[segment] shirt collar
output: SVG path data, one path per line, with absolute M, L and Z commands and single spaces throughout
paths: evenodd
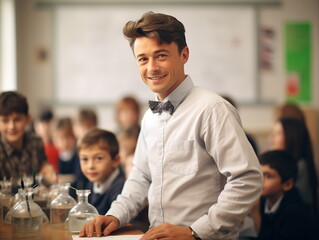
M 163 100 L 163 102 L 170 101 L 174 107 L 175 111 L 179 105 L 183 100 L 189 93 L 194 86 L 193 82 L 190 76 L 187 75 L 183 82 L 171 93 Z M 156 100 L 158 100 L 157 95 L 155 95 Z
M 106 181 L 102 183 L 98 183 L 94 182 L 93 185 L 93 189 L 94 193 L 101 194 L 105 193 L 109 188 L 112 184 L 115 179 L 118 175 L 120 173 L 118 168 L 117 167 Z
M 265 204 L 265 212 L 266 214 L 275 213 L 278 209 L 283 198 L 283 196 L 281 196 L 270 209 L 268 206 L 269 206 L 269 200 L 267 197 Z

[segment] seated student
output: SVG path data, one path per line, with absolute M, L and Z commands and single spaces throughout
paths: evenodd
M 35 121 L 34 124 L 35 132 L 42 140 L 44 145 L 45 151 L 47 157 L 49 162 L 54 166 L 56 172 L 59 172 L 58 161 L 59 154 L 57 149 L 54 145 L 52 139 L 52 129 L 53 113 L 50 109 L 46 109 L 42 111 L 41 111 L 38 117 Z
M 138 137 L 140 131 L 138 127 L 133 127 L 131 128 L 126 130 L 122 130 L 121 132 L 117 134 L 117 138 L 119 142 L 120 149 L 120 153 L 121 165 L 124 168 L 126 177 L 128 177 L 129 174 L 132 168 L 133 163 L 133 159 L 136 146 Z
M 76 144 L 76 139 L 73 131 L 72 122 L 70 118 L 66 117 L 67 118 L 61 118 L 57 120 L 53 136 L 53 141 L 59 152 L 59 167 L 60 173 L 64 179 L 64 181 L 73 182 L 73 187 L 81 189 L 83 188 L 88 180 L 86 178 L 81 172 L 79 158 L 77 153 Z M 72 176 L 71 180 L 68 176 Z
M 118 132 L 120 132 L 124 130 L 135 128 L 139 131 L 140 129 L 140 106 L 138 102 L 134 97 L 130 96 L 125 96 L 118 101 L 116 105 L 116 111 L 115 113 L 116 121 L 118 124 Z
M 258 157 L 261 165 L 264 177 L 264 180 L 262 196 L 260 200 L 253 209 L 252 214 L 258 234 L 258 239 L 263 240 L 300 240 L 313 239 L 314 236 L 312 226 L 313 219 L 309 217 L 309 211 L 303 201 L 298 191 L 295 187 L 295 183 L 297 176 L 297 163 L 295 158 L 289 153 L 283 150 L 276 150 L 263 153 Z
M 108 131 L 100 129 L 93 129 L 83 136 L 78 145 L 78 153 L 79 153 L 81 169 L 83 173 L 89 180 L 85 188 L 91 190 L 91 194 L 89 196 L 89 202 L 96 207 L 99 213 L 104 215 L 109 209 L 112 203 L 121 192 L 125 181 L 125 175 L 120 167 L 119 145 L 115 135 Z
M 46 180 L 51 183 L 55 183 L 56 181 L 55 171 L 52 165 L 48 163 L 45 153 L 43 143 L 40 137 L 31 132 L 27 132 L 26 128 L 30 122 L 29 107 L 26 97 L 19 93 L 14 91 L 9 91 L 0 93 L 0 179 L 19 178 L 25 176 L 32 176 L 32 174 L 37 173 L 43 175 Z
M 76 138 L 79 140 L 90 130 L 97 127 L 98 123 L 98 119 L 96 114 L 94 110 L 93 109 L 83 108 L 79 110 L 73 122 L 73 130 Z
M 314 155 L 311 141 L 308 129 L 304 122 L 298 120 L 293 118 L 280 118 L 274 123 L 273 128 L 270 135 L 270 150 L 285 150 L 292 154 L 297 161 L 298 171 L 298 177 L 295 184 L 299 191 L 304 202 L 313 208 L 317 215 L 318 213 L 317 209 L 318 199 L 318 191 L 318 186 L 317 175 L 315 166 Z

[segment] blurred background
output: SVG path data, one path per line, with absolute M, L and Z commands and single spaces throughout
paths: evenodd
M 132 53 L 121 32 L 123 26 L 127 21 L 137 19 L 146 11 L 162 12 L 174 15 L 184 23 L 191 55 L 185 71 L 190 74 L 196 84 L 213 90 L 220 94 L 230 96 L 235 100 L 242 119 L 243 126 L 257 140 L 261 152 L 268 147 L 268 136 L 274 122 L 278 107 L 288 101 L 298 104 L 304 110 L 316 153 L 318 170 L 319 127 L 319 0 L 225 0 L 221 1 L 213 0 L 190 1 L 174 0 L 143 0 L 139 1 L 103 0 L 95 1 L 85 0 L 0 0 L 0 90 L 18 90 L 28 97 L 32 116 L 37 116 L 43 108 L 50 107 L 57 117 L 74 116 L 80 107 L 93 107 L 98 115 L 100 127 L 112 130 L 116 130 L 115 103 L 125 95 L 130 95 L 139 100 L 143 113 L 147 108 L 147 99 L 154 98 L 139 78 Z

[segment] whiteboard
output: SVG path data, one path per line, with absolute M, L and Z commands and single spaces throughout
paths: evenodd
M 57 5 L 54 9 L 54 40 L 55 56 L 54 64 L 55 100 L 59 103 L 85 103 L 89 104 L 104 103 L 113 103 L 122 96 L 128 94 L 135 94 L 142 100 L 154 99 L 154 95 L 140 78 L 135 59 L 127 41 L 122 34 L 122 29 L 127 21 L 139 19 L 145 11 L 159 12 L 173 15 L 184 24 L 186 31 L 186 38 L 190 51 L 190 57 L 185 66 L 185 72 L 191 76 L 195 85 L 210 89 L 220 94 L 225 94 L 229 95 L 239 102 L 251 102 L 256 100 L 257 96 L 256 78 L 257 74 L 256 20 L 254 8 L 249 6 L 232 7 L 228 6 L 210 5 L 151 5 L 151 8 L 141 4 L 137 7 L 132 5 L 100 5 Z

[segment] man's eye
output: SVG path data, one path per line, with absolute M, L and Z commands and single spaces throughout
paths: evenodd
M 103 160 L 103 157 L 99 157 L 101 156 L 94 158 L 99 161 Z
M 159 54 L 158 57 L 159 58 L 163 58 L 167 56 L 168 55 L 163 54 Z
M 143 57 L 141 58 L 140 59 L 139 57 L 138 62 L 142 63 L 147 61 L 147 58 Z
M 88 159 L 84 157 L 83 157 L 79 159 L 81 160 L 79 161 L 83 161 L 86 162 Z

